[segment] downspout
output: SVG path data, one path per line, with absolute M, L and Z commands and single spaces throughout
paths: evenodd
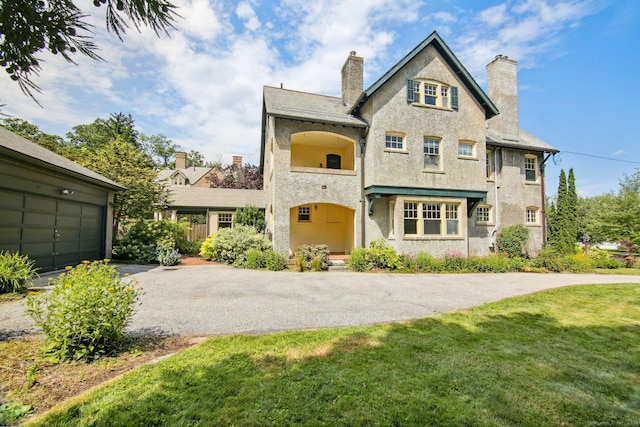
M 500 188 L 498 180 L 498 151 L 502 149 L 499 147 L 494 148 L 494 180 L 495 218 L 495 224 L 493 229 L 491 233 L 491 240 L 495 253 L 496 245 L 495 236 L 499 228 L 500 224 L 500 217 L 499 194 L 499 188 Z
M 553 155 L 550 152 L 544 159 L 539 166 L 540 170 L 541 184 L 541 215 L 542 237 L 542 243 L 543 247 L 546 246 L 547 239 L 546 220 L 546 211 L 545 188 L 545 173 L 544 175 L 545 165 L 546 161 Z

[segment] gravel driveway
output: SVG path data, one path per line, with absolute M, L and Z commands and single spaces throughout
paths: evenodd
M 510 297 L 561 286 L 592 283 L 640 283 L 640 276 L 618 276 L 587 274 L 545 274 L 523 273 L 489 274 L 411 274 L 359 273 L 345 271 L 312 273 L 274 272 L 236 269 L 229 266 L 215 264 L 198 266 L 181 266 L 172 268 L 123 266 L 121 272 L 128 272 L 139 281 L 145 292 L 137 311 L 128 330 L 132 333 L 178 334 L 187 336 L 238 333 L 259 333 L 288 330 L 381 323 L 411 319 L 473 306 Z M 22 301 L 0 304 L 0 339 L 34 332 L 30 327 L 30 319 L 24 316 Z

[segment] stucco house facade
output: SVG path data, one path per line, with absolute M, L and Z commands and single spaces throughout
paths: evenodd
M 117 183 L 41 146 L 0 127 L 0 250 L 20 253 L 32 259 L 40 272 L 55 270 L 87 260 L 110 258 L 112 250 L 113 211 L 112 204 L 116 192 L 126 189 Z
M 265 86 L 263 98 L 261 164 L 264 174 L 265 206 L 267 230 L 277 251 L 290 251 L 302 244 L 327 244 L 331 252 L 340 253 L 382 238 L 402 253 L 425 251 L 439 257 L 452 250 L 465 255 L 487 255 L 494 249 L 496 230 L 512 224 L 525 224 L 530 232 L 527 251 L 534 254 L 544 242 L 544 162 L 558 150 L 519 127 L 516 62 L 500 55 L 487 66 L 488 94 L 485 93 L 437 33 L 433 32 L 367 89 L 363 88 L 363 59 L 352 52 L 342 68 L 342 98 L 333 97 Z

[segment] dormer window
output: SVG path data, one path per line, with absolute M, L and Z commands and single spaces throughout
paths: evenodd
M 444 109 L 458 109 L 458 88 L 454 86 L 450 86 L 444 83 L 430 80 L 412 79 L 407 79 L 407 101 L 414 104 L 437 107 Z
M 172 185 L 185 185 L 184 177 L 180 174 L 177 174 L 173 176 L 172 181 Z

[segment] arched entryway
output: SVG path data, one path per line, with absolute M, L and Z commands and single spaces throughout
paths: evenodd
M 354 246 L 355 239 L 354 230 L 355 210 L 340 205 L 327 203 L 310 203 L 290 208 L 290 246 L 292 250 L 302 245 L 327 244 L 331 253 L 344 253 L 351 250 Z

